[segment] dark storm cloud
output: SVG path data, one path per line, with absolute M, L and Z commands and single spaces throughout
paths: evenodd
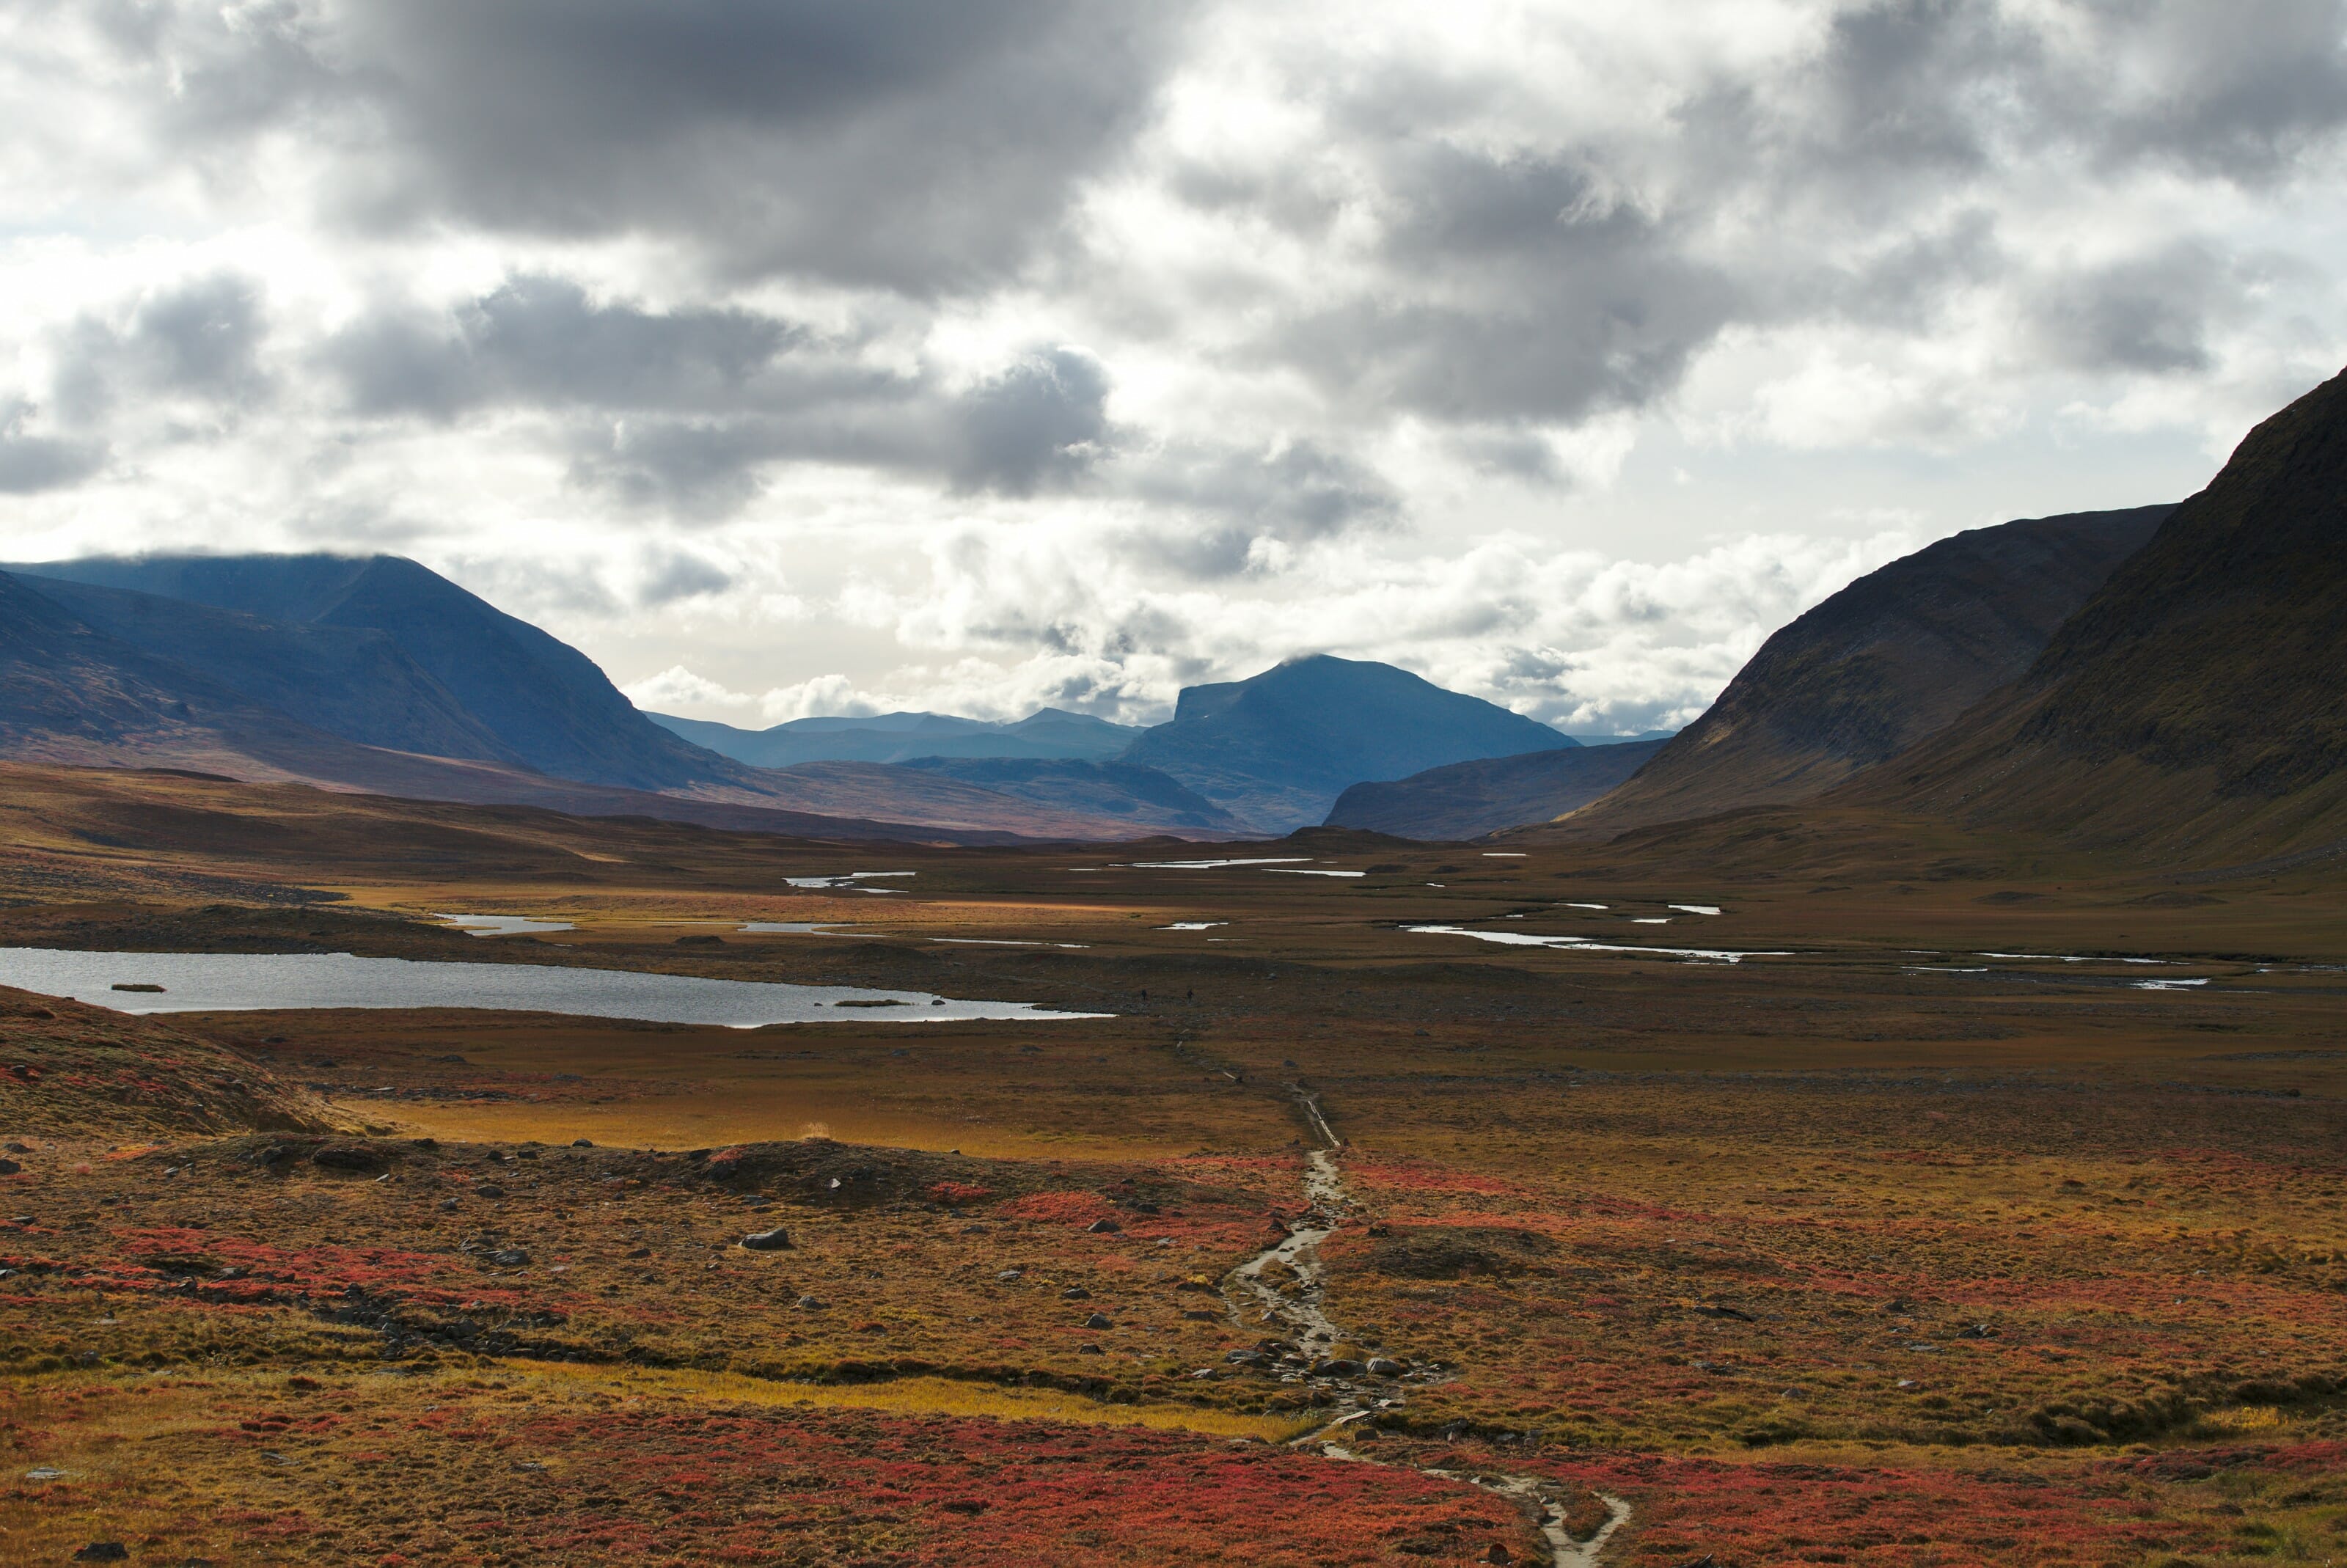
M 2205 371 L 2213 363 L 2204 340 L 2210 315 L 2244 293 L 2248 282 L 2203 246 L 2179 246 L 2153 256 L 2061 279 L 2042 292 L 2032 306 L 2031 325 L 2055 362 L 2087 372 L 2123 371 L 2157 374 Z
M 181 395 L 225 405 L 248 405 L 265 398 L 271 384 L 259 361 L 269 326 L 258 286 L 249 279 L 226 272 L 189 281 L 155 292 L 138 303 L 122 325 L 87 315 L 61 333 L 55 343 L 55 400 L 59 415 L 80 425 L 103 418 L 125 395 Z
M 643 233 L 675 241 L 726 273 L 789 273 L 924 293 L 977 286 L 1020 264 L 1054 231 L 1076 182 L 1114 156 L 1147 113 L 1191 2 L 1126 6 L 1111 0 L 330 0 L 326 5 L 244 6 L 231 22 L 187 5 L 171 27 L 119 27 L 125 51 L 153 60 L 171 79 L 168 128 L 182 137 L 220 140 L 276 125 L 312 125 L 351 153 L 336 200 L 367 226 L 405 228 L 450 217 L 487 230 L 589 238 Z
M 1174 518 L 1137 532 L 1136 546 L 1160 563 L 1192 578 L 1205 579 L 1239 575 L 1255 563 L 1258 541 L 1304 546 L 1359 529 L 1390 526 L 1402 515 L 1401 496 L 1378 472 L 1357 460 L 1308 441 L 1295 441 L 1267 451 L 1186 446 L 1134 455 L 1117 478 L 1130 494 L 1171 510 Z
M 1105 406 L 1110 384 L 1102 365 L 1085 354 L 1057 348 L 1034 354 L 963 396 L 955 411 L 960 448 L 951 472 L 955 483 L 965 489 L 987 488 L 1015 495 L 1030 494 L 1048 483 L 1065 484 L 1084 471 L 1104 448 L 1110 436 Z
M 732 586 L 734 578 L 724 569 L 688 551 L 677 550 L 647 558 L 645 574 L 637 589 L 637 600 L 640 605 L 650 609 L 683 600 L 721 592 Z
M 559 278 L 522 276 L 437 322 L 405 307 L 386 310 L 346 329 L 325 345 L 323 361 L 343 382 L 354 409 L 370 414 L 411 413 L 444 418 L 491 403 L 675 410 L 735 408 L 748 399 L 770 402 L 784 395 L 774 374 L 786 350 L 805 341 L 800 329 L 773 318 L 736 309 L 689 309 L 663 314 L 624 304 L 596 304 L 577 283 Z M 798 396 L 815 396 L 818 388 L 800 384 Z M 794 364 L 782 380 L 801 379 Z
M 1693 258 L 1672 226 L 1613 190 L 1585 164 L 1560 158 L 1487 155 L 1437 141 L 1398 146 L 1385 168 L 1388 220 L 1380 249 L 1390 272 L 1415 284 L 1305 314 L 1280 332 L 1276 351 L 1350 400 L 1465 422 L 1515 418 L 1569 423 L 1614 408 L 1641 405 L 1675 386 L 1691 357 L 1737 313 L 1738 285 L 1718 268 Z
M 106 450 L 103 444 L 26 432 L 36 410 L 23 399 L 0 399 L 0 494 L 26 495 L 70 487 L 97 472 L 105 463 Z

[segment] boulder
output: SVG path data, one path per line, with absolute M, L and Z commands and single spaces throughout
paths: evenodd
M 1082 1327 L 1091 1329 L 1106 1329 L 1113 1327 L 1112 1321 L 1101 1312 L 1094 1312 L 1084 1320 Z
M 530 1255 L 526 1250 L 517 1247 L 509 1247 L 498 1251 L 492 1255 L 491 1262 L 500 1267 L 517 1267 L 528 1266 L 531 1261 Z
M 1113 1234 L 1121 1232 L 1122 1227 L 1117 1221 L 1104 1217 L 1096 1220 L 1084 1228 L 1088 1234 Z
M 764 1252 L 792 1249 L 794 1244 L 786 1228 L 776 1227 L 772 1229 L 745 1235 L 739 1243 L 743 1249 Z

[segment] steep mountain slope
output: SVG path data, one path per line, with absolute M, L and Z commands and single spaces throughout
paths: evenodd
M 1663 748 L 1665 737 L 1612 744 L 1594 744 L 1449 764 L 1390 782 L 1356 784 L 1343 792 L 1329 813 L 1326 826 L 1367 829 L 1405 838 L 1430 841 L 1458 841 L 1549 820 L 1595 800 L 1626 781 Z
M 661 728 L 637 711 L 585 655 L 410 560 L 390 558 L 294 557 L 96 559 L 12 569 L 26 576 L 128 589 L 297 625 L 381 632 L 415 666 L 436 681 L 522 764 L 560 778 L 649 791 L 746 783 L 724 761 Z
M 943 714 L 907 712 L 857 718 L 825 717 L 792 721 L 760 731 L 656 713 L 648 715 L 654 723 L 685 739 L 738 761 L 761 767 L 784 768 L 808 762 L 840 761 L 897 763 L 923 757 L 1002 758 L 1105 760 L 1122 752 L 1142 732 L 1138 729 L 1060 710 L 1045 709 L 1013 723 L 995 723 Z
M 1217 805 L 1158 770 L 1124 763 L 1064 758 L 1052 759 L 928 756 L 902 764 L 907 769 L 931 773 L 1061 809 L 1112 817 L 1133 823 L 1136 831 L 1243 834 L 1245 826 Z
M 440 756 L 527 766 L 525 760 L 470 712 L 442 683 L 414 662 L 387 633 L 375 630 L 282 622 L 164 597 L 51 579 L 34 579 L 26 583 L 94 629 L 149 655 L 201 673 L 243 696 L 316 729 L 359 743 Z
M 1898 804 L 1981 824 L 2028 827 L 2087 845 L 2121 845 L 2200 860 L 2333 849 L 2347 834 L 2347 374 L 2342 374 L 2258 425 L 2207 488 L 2177 507 L 2157 534 L 2057 633 L 2015 684 L 1978 705 L 1941 735 L 1839 793 L 1856 802 Z
M 1571 815 L 1565 825 L 1578 832 L 1606 834 L 1740 807 L 1809 798 L 1939 730 L 1983 696 L 2019 676 L 2062 624 L 2157 527 L 2172 507 L 2158 506 L 2022 521 L 1957 534 L 1858 579 L 1772 635 L 1711 707 L 1623 787 Z
M 1245 681 L 1186 688 L 1179 695 L 1175 718 L 1143 733 L 1119 760 L 1163 771 L 1259 830 L 1276 833 L 1317 824 L 1347 786 L 1364 781 L 1398 779 L 1447 763 L 1576 746 L 1576 743 L 1547 726 L 1473 697 L 1448 692 L 1394 666 L 1320 656 L 1295 660 Z

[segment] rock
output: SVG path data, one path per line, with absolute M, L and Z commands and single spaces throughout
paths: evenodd
M 1100 1345 L 1088 1343 L 1079 1346 L 1077 1353 L 1082 1355 L 1102 1356 L 1104 1352 Z
M 1106 1329 L 1113 1327 L 1112 1321 L 1101 1312 L 1094 1312 L 1084 1320 L 1082 1327 L 1091 1329 Z
M 1087 1234 L 1113 1234 L 1121 1232 L 1122 1228 L 1120 1223 L 1114 1220 L 1103 1217 L 1093 1222 L 1085 1227 Z
M 501 1250 L 492 1255 L 491 1262 L 500 1267 L 517 1267 L 528 1266 L 531 1261 L 530 1255 L 521 1248 L 513 1247 Z
M 764 1231 L 748 1234 L 742 1238 L 740 1245 L 748 1250 L 764 1252 L 792 1249 L 794 1244 L 786 1229 L 782 1226 Z
M 1226 1353 L 1225 1361 L 1230 1364 L 1255 1367 L 1267 1365 L 1269 1358 L 1261 1351 L 1244 1349 L 1236 1349 Z
M 73 1554 L 73 1561 L 99 1562 L 119 1562 L 128 1560 L 128 1553 L 125 1546 L 119 1542 L 93 1542 L 79 1548 Z M 160 987 L 155 987 L 147 989 L 160 990 Z M 116 987 L 120 989 L 132 988 Z
M 452 1212 L 459 1208 L 459 1201 L 454 1196 L 446 1196 L 438 1201 L 437 1207 L 445 1212 Z
M 1061 1293 L 1061 1300 L 1090 1300 L 1092 1293 L 1085 1287 L 1080 1285 L 1071 1285 Z
M 647 1258 L 651 1255 L 651 1249 L 648 1246 L 638 1246 L 628 1251 L 624 1255 L 630 1259 L 639 1259 Z
M 1378 1357 L 1370 1358 L 1365 1368 L 1369 1374 L 1383 1377 L 1400 1377 L 1407 1369 L 1404 1364 L 1389 1358 Z
M 19 1173 L 23 1169 L 22 1164 L 14 1159 L 0 1157 L 0 1175 L 9 1175 Z
M 507 1191 L 501 1186 L 493 1183 L 484 1183 L 474 1188 L 477 1195 L 487 1199 L 501 1199 L 507 1196 Z
M 389 1162 L 385 1153 L 370 1145 L 355 1143 L 329 1143 L 318 1147 L 310 1156 L 313 1164 L 330 1169 L 368 1173 L 380 1169 Z
M 1718 1304 L 1706 1304 L 1695 1307 L 1693 1311 L 1704 1316 L 1748 1322 L 1755 1321 L 1750 1315 L 1739 1309 Z
M 1023 1269 L 1013 1267 L 999 1271 L 996 1276 L 998 1282 L 1009 1283 L 1017 1281 L 1023 1277 Z
M 581 1137 L 573 1140 L 570 1146 L 574 1148 L 586 1149 L 595 1147 L 590 1140 Z
M 1 1146 L 9 1154 L 27 1153 L 34 1152 L 33 1147 L 19 1141 L 11 1141 Z
M 1343 1358 L 1336 1358 L 1317 1363 L 1311 1369 L 1315 1376 L 1350 1377 L 1360 1375 L 1364 1369 L 1363 1364 L 1358 1361 Z
M 804 1295 L 797 1299 L 796 1305 L 800 1309 L 810 1311 L 823 1310 L 825 1302 L 811 1295 Z
M 1513 1553 L 1503 1543 L 1494 1542 L 1487 1549 L 1482 1560 L 1488 1563 L 1498 1564 L 1512 1564 L 1514 1560 Z

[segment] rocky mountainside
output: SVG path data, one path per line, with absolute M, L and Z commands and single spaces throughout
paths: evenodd
M 1552 819 L 1597 799 L 1620 785 L 1655 757 L 1666 743 L 1667 737 L 1607 744 L 1590 743 L 1572 748 L 1448 764 L 1397 781 L 1355 784 L 1344 792 L 1330 811 L 1326 826 L 1367 829 L 1403 838 L 1429 841 L 1460 841 Z
M 1322 822 L 1339 795 L 1354 783 L 1399 779 L 1449 763 L 1573 747 L 1579 743 L 1543 724 L 1474 697 L 1450 692 L 1390 665 L 1320 655 L 1292 661 L 1247 680 L 1184 689 L 1174 719 L 1144 733 L 1119 760 L 1164 772 L 1259 831 L 1279 834 Z
M 2173 508 L 2158 506 L 2020 521 L 1954 535 L 1856 580 L 1770 636 L 1704 715 L 1676 736 L 1628 784 L 1566 817 L 1564 827 L 1600 835 L 1743 807 L 1809 799 L 1938 731 L 1986 694 L 2019 677 L 2065 622 L 2154 531 Z
M 2342 374 L 2255 427 L 2209 486 L 2174 510 L 2150 542 L 2116 569 L 2009 688 L 1983 702 L 1932 741 L 1840 792 L 1849 798 L 2059 835 L 2083 846 L 2124 845 L 2187 860 L 2340 852 L 2347 832 L 2347 374 Z

